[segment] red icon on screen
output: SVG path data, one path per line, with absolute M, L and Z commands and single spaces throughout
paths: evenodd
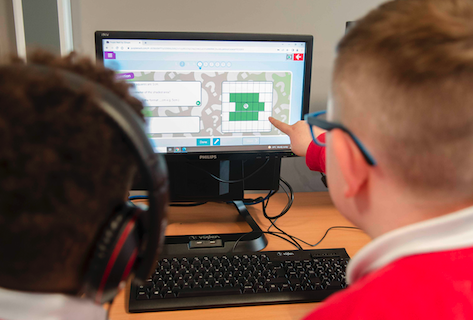
M 293 60 L 296 61 L 303 61 L 303 58 L 304 54 L 299 54 L 297 53 L 293 55 Z

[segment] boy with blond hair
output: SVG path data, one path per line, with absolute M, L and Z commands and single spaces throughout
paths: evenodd
M 329 131 L 318 136 L 314 131 L 314 140 L 327 140 L 327 177 L 331 197 L 342 214 L 372 237 L 373 241 L 354 256 L 347 268 L 348 288 L 331 297 L 306 319 L 473 319 L 473 0 L 399 0 L 386 3 L 371 12 L 357 23 L 340 42 L 333 75 L 332 97 L 326 122 L 315 114 L 307 116 L 308 123 Z M 326 154 L 308 139 L 309 131 L 298 124 L 290 126 L 271 119 L 274 125 L 289 134 L 294 148 L 306 155 L 308 164 L 314 169 L 323 170 L 324 161 L 317 161 Z

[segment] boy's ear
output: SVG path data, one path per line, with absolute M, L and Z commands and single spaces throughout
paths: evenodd
M 349 198 L 358 194 L 362 188 L 367 182 L 369 169 L 369 165 L 364 158 L 361 152 L 352 139 L 348 134 L 339 129 L 335 129 L 331 131 L 332 137 L 332 146 L 335 157 L 339 165 L 340 170 L 346 186 L 344 191 L 345 197 Z

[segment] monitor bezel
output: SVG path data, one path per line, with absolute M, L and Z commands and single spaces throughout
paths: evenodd
M 305 114 L 309 113 L 310 99 L 310 90 L 312 69 L 313 35 L 277 34 L 230 33 L 213 33 L 191 32 L 154 32 L 132 31 L 95 31 L 95 38 L 96 60 L 103 62 L 103 39 L 132 39 L 155 40 L 193 40 L 216 41 L 262 41 L 275 42 L 279 41 L 286 42 L 305 42 L 306 48 L 304 67 L 304 78 L 302 98 L 302 106 L 300 118 L 302 120 Z M 187 153 L 162 153 L 167 157 L 180 157 L 192 160 L 209 160 L 200 158 L 201 155 L 216 155 L 215 160 L 235 158 L 243 158 L 249 155 L 259 157 L 274 156 L 287 157 L 296 156 L 291 149 L 278 149 L 276 150 L 259 150 L 211 151 Z

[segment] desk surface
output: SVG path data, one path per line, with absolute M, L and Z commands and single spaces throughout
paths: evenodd
M 117 297 L 111 309 L 110 316 L 111 320 L 148 320 L 161 318 L 172 319 L 223 319 L 227 320 L 256 318 L 260 320 L 265 319 L 300 319 L 316 307 L 318 303 L 289 304 L 277 305 L 225 308 L 177 311 L 153 313 L 130 314 L 125 312 L 126 295 L 123 290 Z M 313 192 L 309 193 L 296 193 L 293 205 L 286 215 L 276 221 L 278 226 L 291 235 L 296 236 L 310 243 L 315 243 L 319 241 L 329 227 L 336 226 L 353 226 L 335 208 L 327 192 Z M 251 231 L 247 225 L 239 216 L 234 206 L 225 204 L 211 203 L 196 207 L 172 207 L 170 211 L 167 231 L 167 235 L 203 234 L 245 232 Z M 350 256 L 354 254 L 371 240 L 363 231 L 352 229 L 335 229 L 330 231 L 326 238 L 315 248 L 345 248 Z M 279 193 L 272 197 L 267 209 L 268 215 L 276 215 L 283 209 L 287 201 L 285 193 Z M 295 250 L 294 246 L 287 242 L 271 235 L 267 235 L 269 243 L 264 250 Z M 268 221 L 264 218 L 260 204 L 247 207 L 250 213 L 263 230 L 267 229 L 269 225 Z M 308 245 L 303 245 L 303 249 L 310 249 Z

